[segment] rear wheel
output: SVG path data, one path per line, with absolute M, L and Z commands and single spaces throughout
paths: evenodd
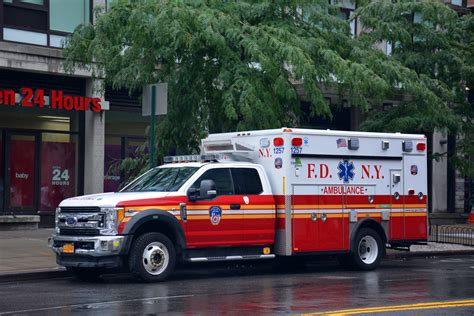
M 361 228 L 358 232 L 354 241 L 354 249 L 352 250 L 352 254 L 354 262 L 356 268 L 362 270 L 372 270 L 378 267 L 384 254 L 382 241 L 380 237 L 377 232 L 372 229 L 368 228 Z
M 370 228 L 362 228 L 357 233 L 350 254 L 342 255 L 337 258 L 343 267 L 349 267 L 361 270 L 373 270 L 379 266 L 384 253 L 383 244 L 381 238 L 377 232 Z
M 174 269 L 176 262 L 176 255 L 174 246 L 168 237 L 160 233 L 146 233 L 146 234 L 139 236 L 132 245 L 129 260 L 129 264 L 130 270 L 135 277 L 147 282 L 156 282 L 165 280 L 170 276 Z

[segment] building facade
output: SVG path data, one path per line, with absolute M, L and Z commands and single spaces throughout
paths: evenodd
M 35 226 L 39 223 L 43 226 L 51 226 L 54 221 L 54 212 L 57 205 L 62 199 L 76 195 L 116 190 L 122 180 L 120 174 L 109 172 L 110 166 L 133 153 L 135 148 L 145 140 L 146 119 L 142 117 L 139 96 L 100 87 L 100 82 L 92 80 L 90 73 L 78 70 L 73 74 L 66 73 L 62 67 L 62 41 L 81 23 L 92 23 L 94 6 L 106 7 L 111 4 L 104 0 L 0 0 L 0 228 L 14 225 Z M 52 108 L 60 92 L 67 105 L 66 95 L 75 98 L 99 98 L 103 109 L 97 112 L 74 107 L 70 109 Z M 15 93 L 13 105 L 11 101 L 11 90 Z
M 99 81 L 93 80 L 90 73 L 78 69 L 74 74 L 66 73 L 62 67 L 62 41 L 81 23 L 93 23 L 93 7 L 100 6 L 107 9 L 111 0 L 0 0 L 0 229 L 13 226 L 51 226 L 54 221 L 54 212 L 57 205 L 62 199 L 77 195 L 117 190 L 124 177 L 110 168 L 125 157 L 133 157 L 136 148 L 144 143 L 148 118 L 142 116 L 140 92 L 130 95 L 125 91 L 116 91 L 107 87 L 101 90 Z M 431 203 L 430 208 L 435 214 L 462 214 L 465 208 L 467 180 L 453 176 L 448 161 L 430 162 Z M 357 130 L 364 117 L 359 111 L 347 104 L 335 112 L 333 121 L 310 119 L 302 123 L 303 127 Z M 102 105 L 101 111 L 84 110 L 81 106 L 69 109 L 52 107 L 60 92 L 63 98 L 99 98 Z M 450 138 L 439 131 L 429 136 L 431 151 L 447 150 Z M 342 1 L 340 18 L 348 19 L 356 7 L 349 1 Z M 336 94 L 327 91 L 328 102 L 335 102 Z M 359 28 L 354 21 L 350 26 L 355 37 Z M 385 44 L 380 48 L 389 53 L 390 47 Z M 467 4 L 461 2 L 460 6 L 467 9 Z M 453 0 L 451 5 L 459 5 Z M 303 102 L 303 110 L 308 106 Z M 12 92 L 14 100 L 11 105 Z

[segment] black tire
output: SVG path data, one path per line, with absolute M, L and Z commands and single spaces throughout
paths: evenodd
M 89 281 L 87 282 L 95 281 L 99 280 L 102 273 L 103 274 L 104 273 L 104 269 L 90 268 L 89 268 L 67 267 L 66 270 L 76 278 L 82 281 Z
M 146 233 L 138 237 L 132 244 L 129 259 L 129 264 L 130 272 L 137 278 L 146 282 L 157 282 L 166 280 L 170 276 L 174 269 L 176 264 L 176 254 L 174 245 L 168 237 L 160 233 L 153 232 L 151 233 Z
M 384 245 L 381 238 L 377 232 L 370 228 L 362 228 L 357 233 L 352 246 L 351 252 L 344 262 L 356 269 L 368 271 L 376 269 L 380 264 L 385 252 Z

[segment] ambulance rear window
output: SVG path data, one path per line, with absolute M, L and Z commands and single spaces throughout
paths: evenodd
M 261 180 L 257 170 L 250 168 L 233 168 L 231 169 L 234 185 L 235 194 L 240 195 L 256 195 L 261 194 L 263 190 Z

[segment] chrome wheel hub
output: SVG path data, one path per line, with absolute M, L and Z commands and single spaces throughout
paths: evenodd
M 142 259 L 142 263 L 147 272 L 153 275 L 158 275 L 162 273 L 167 267 L 169 263 L 169 253 L 167 247 L 163 244 L 159 242 L 153 242 L 148 245 L 144 248 Z
M 367 235 L 369 236 L 365 236 L 360 240 L 358 248 L 358 253 L 360 260 L 366 264 L 371 264 L 375 262 L 378 256 L 378 246 L 376 241 L 374 237 Z

